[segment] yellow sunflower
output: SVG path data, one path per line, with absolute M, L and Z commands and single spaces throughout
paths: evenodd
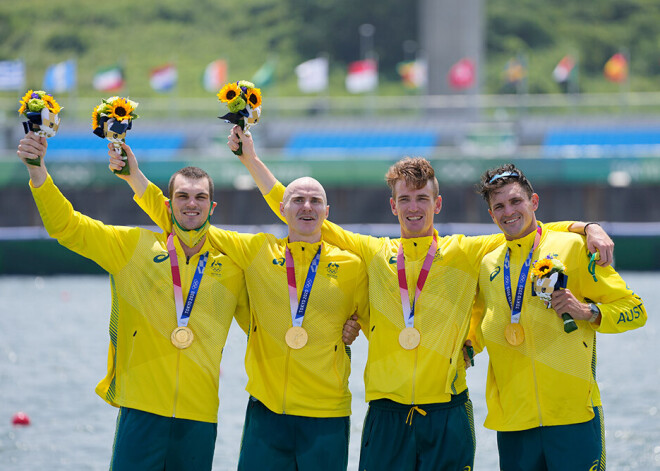
M 52 113 L 57 114 L 61 111 L 61 107 L 55 100 L 52 96 L 48 95 L 43 95 L 42 99 L 46 104 L 47 107 Z
M 253 89 L 248 89 L 247 94 L 247 102 L 250 107 L 254 109 L 260 106 L 262 101 L 260 89 L 256 88 L 251 88 Z
M 27 104 L 31 98 L 32 93 L 33 95 L 33 90 L 29 90 L 20 101 L 21 106 L 20 107 L 18 111 L 19 114 L 24 114 L 27 108 Z
M 108 116 L 118 121 L 128 120 L 132 119 L 131 113 L 134 111 L 132 105 L 123 98 L 118 98 L 112 103 Z
M 241 90 L 236 83 L 229 83 L 224 86 L 217 95 L 220 101 L 224 103 L 229 103 L 234 99 L 241 94 Z
M 98 113 L 97 108 L 95 108 L 92 113 L 92 126 L 94 130 L 99 127 L 98 120 Z
M 532 273 L 534 276 L 541 277 L 549 274 L 553 267 L 552 260 L 548 259 L 544 259 L 537 261 L 534 265 L 532 269 Z

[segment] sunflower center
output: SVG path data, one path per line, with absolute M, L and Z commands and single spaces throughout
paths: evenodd
M 234 90 L 229 90 L 226 95 L 226 98 L 229 100 L 231 100 L 236 97 L 237 94 L 236 93 Z
M 249 98 L 250 103 L 255 104 L 257 103 L 257 99 L 256 95 L 252 94 Z
M 125 108 L 120 106 L 119 106 L 115 108 L 114 113 L 115 114 L 118 116 L 122 117 L 127 115 L 127 112 Z

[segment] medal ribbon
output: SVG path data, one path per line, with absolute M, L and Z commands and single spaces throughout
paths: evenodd
M 511 250 L 507 249 L 504 262 L 504 278 L 505 292 L 511 311 L 511 323 L 519 323 L 522 308 L 522 304 L 525 287 L 533 253 L 536 249 L 540 241 L 542 230 L 540 226 L 538 226 L 533 246 L 524 264 L 523 265 L 519 276 L 515 299 L 512 305 L 512 299 L 511 282 L 509 256 Z
M 310 265 L 302 291 L 300 301 L 298 301 L 296 280 L 295 276 L 294 261 L 288 246 L 286 248 L 285 256 L 290 303 L 291 314 L 292 318 L 292 325 L 298 327 L 302 326 L 302 324 L 312 286 L 315 278 L 319 263 L 322 244 L 321 244 Z
M 411 307 L 405 271 L 405 261 L 402 243 L 399 243 L 397 258 L 397 268 L 401 299 L 403 308 L 403 316 L 406 327 L 414 327 L 414 311 L 416 303 L 421 293 L 423 287 L 425 283 L 438 247 L 436 235 L 434 233 L 432 242 L 426 256 L 417 281 L 414 300 Z
M 196 268 L 195 274 L 192 281 L 186 302 L 184 307 L 182 292 L 182 287 L 178 260 L 173 240 L 173 233 L 170 233 L 167 240 L 167 247 L 170 260 L 173 283 L 175 305 L 177 316 L 177 326 L 187 326 L 192 308 L 199 288 L 208 257 L 209 251 L 205 252 L 200 258 Z

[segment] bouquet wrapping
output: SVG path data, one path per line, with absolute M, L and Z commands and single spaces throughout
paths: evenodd
M 223 119 L 227 122 L 240 126 L 243 131 L 249 133 L 250 127 L 258 123 L 260 116 L 262 99 L 260 89 L 256 88 L 254 84 L 244 80 L 228 83 L 223 87 L 217 95 L 220 101 L 226 104 L 229 112 L 218 118 Z M 232 152 L 236 155 L 242 155 L 242 143 L 239 143 L 238 149 Z
M 127 163 L 127 156 L 121 145 L 125 140 L 127 131 L 131 129 L 133 120 L 139 117 L 135 112 L 135 110 L 139 104 L 127 98 L 115 96 L 107 99 L 103 99 L 101 103 L 95 107 L 92 113 L 92 121 L 93 133 L 101 138 L 105 138 L 112 142 L 118 155 L 122 155 L 122 160 Z M 117 174 L 130 175 L 130 169 L 128 163 L 119 171 L 113 171 Z
M 58 130 L 60 122 L 59 113 L 62 108 L 53 97 L 44 91 L 38 90 L 37 91 L 29 90 L 20 101 L 20 107 L 18 112 L 26 117 L 27 121 L 23 122 L 24 130 L 26 134 L 31 130 L 38 136 L 47 138 L 55 136 Z M 36 159 L 26 159 L 27 163 L 34 166 L 41 166 L 41 158 Z
M 567 277 L 564 264 L 557 258 L 549 254 L 546 258 L 535 261 L 532 268 L 531 280 L 533 284 L 534 290 L 531 294 L 541 298 L 544 302 L 547 308 L 551 308 L 551 295 L 554 290 L 565 288 L 567 283 Z M 564 322 L 564 331 L 568 333 L 572 332 L 578 328 L 573 318 L 567 312 L 561 315 Z

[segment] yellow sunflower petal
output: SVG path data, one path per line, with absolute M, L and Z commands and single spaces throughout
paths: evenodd
M 20 105 L 21 105 L 18 111 L 19 115 L 25 113 L 27 106 L 28 101 L 32 98 L 31 97 L 33 90 L 28 90 L 28 92 L 24 95 L 20 101 Z
M 111 108 L 109 112 L 110 117 L 120 121 L 131 119 L 131 114 L 134 108 L 123 98 L 118 98 L 112 103 Z
M 254 109 L 260 106 L 262 101 L 260 88 L 259 90 L 258 88 L 253 88 L 248 90 L 247 95 L 247 101 L 248 105 Z
M 55 100 L 52 96 L 48 95 L 44 95 L 42 99 L 46 104 L 47 107 L 52 113 L 57 114 L 61 111 L 61 107 Z
M 92 125 L 93 129 L 96 129 L 98 126 L 98 113 L 96 108 L 95 108 L 92 113 Z
M 234 99 L 241 94 L 241 91 L 237 84 L 232 82 L 233 83 L 226 84 L 220 91 L 217 95 L 220 101 L 224 103 L 229 103 Z
M 552 261 L 547 259 L 543 259 L 535 263 L 532 270 L 534 275 L 541 277 L 545 275 L 551 271 L 552 267 Z

